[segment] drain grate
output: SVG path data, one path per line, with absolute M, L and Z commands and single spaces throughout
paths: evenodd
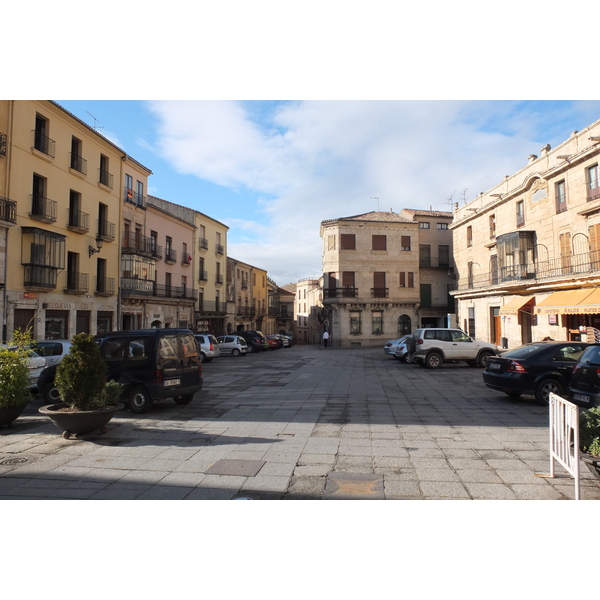
M 6 459 L 0 461 L 0 466 L 16 466 L 14 465 L 20 466 L 27 463 L 33 459 L 31 457 L 23 456 L 19 457 L 15 457 Z
M 362 474 L 335 472 L 328 475 L 324 498 L 327 499 L 385 499 L 383 487 L 383 476 L 379 475 Z
M 204 473 L 208 474 L 237 476 L 254 477 L 258 473 L 265 463 L 265 461 L 236 459 L 221 459 L 214 464 Z

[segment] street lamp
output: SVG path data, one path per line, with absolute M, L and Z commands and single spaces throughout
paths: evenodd
M 103 241 L 99 236 L 96 240 L 96 246 L 98 247 L 94 248 L 93 246 L 89 245 L 89 257 L 90 257 L 94 254 L 100 252 L 103 246 Z

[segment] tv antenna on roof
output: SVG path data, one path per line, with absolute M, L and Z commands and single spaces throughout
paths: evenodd
M 97 126 L 98 121 L 99 122 L 97 118 L 88 111 L 85 111 L 94 119 L 94 123 L 93 128 L 95 131 L 104 127 L 101 127 Z
M 378 208 L 378 212 L 379 210 L 379 197 L 375 196 L 370 196 L 370 200 L 371 199 L 377 200 Z

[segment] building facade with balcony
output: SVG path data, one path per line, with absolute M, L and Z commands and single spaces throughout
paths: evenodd
M 464 206 L 455 208 L 452 227 L 455 262 L 458 275 L 458 286 L 454 293 L 457 303 L 459 325 L 473 337 L 510 347 L 545 338 L 578 340 L 600 329 L 600 189 L 598 166 L 600 162 L 600 120 L 582 130 L 573 132 L 569 138 L 554 149 L 548 145 L 541 149 L 539 155 L 530 155 L 526 166 Z
M 227 300 L 228 306 L 227 323 L 226 327 L 227 333 L 232 333 L 236 331 L 256 330 L 256 309 L 253 302 L 253 287 L 252 266 L 237 259 L 227 256 Z
M 196 331 L 200 333 L 211 333 L 215 335 L 225 334 L 229 318 L 228 309 L 231 308 L 228 303 L 227 292 L 227 233 L 229 228 L 222 223 L 200 212 L 195 211 L 196 238 L 194 246 L 194 266 L 195 278 L 198 290 L 198 302 L 196 307 L 195 320 Z
M 0 101 L 0 133 L 4 134 L 0 170 L 3 174 L 2 208 L 10 220 L 14 214 L 16 227 L 4 228 L 5 260 L 12 268 L 4 268 L 4 339 L 9 339 L 15 329 L 33 328 L 34 339 L 69 338 L 79 332 L 95 333 L 114 329 L 118 323 L 119 240 L 115 227 L 120 219 L 120 183 L 126 153 L 53 101 Z
M 160 328 L 194 328 L 197 292 L 193 270 L 193 255 L 196 229 L 195 222 L 195 215 L 193 210 L 154 196 L 147 196 L 146 227 L 149 234 L 150 248 L 155 243 L 158 253 L 162 254 L 162 259 L 156 258 L 156 273 L 151 295 L 144 301 L 144 320 L 143 327 Z
M 329 312 L 329 330 L 333 342 L 341 347 L 378 346 L 384 340 L 412 332 L 417 326 L 445 326 L 449 309 L 448 290 L 452 277 L 447 263 L 452 253 L 452 248 L 440 250 L 441 246 L 451 246 L 451 237 L 447 230 L 452 214 L 443 212 L 407 210 L 400 213 L 378 211 L 355 216 L 329 220 L 321 222 L 321 236 L 323 240 L 323 304 Z

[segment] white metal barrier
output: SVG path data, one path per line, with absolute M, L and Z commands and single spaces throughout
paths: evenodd
M 559 462 L 575 480 L 575 499 L 580 500 L 579 444 L 579 407 L 551 392 L 549 405 L 550 433 L 550 475 L 535 474 L 536 476 L 553 478 L 557 476 L 554 471 L 554 461 Z

